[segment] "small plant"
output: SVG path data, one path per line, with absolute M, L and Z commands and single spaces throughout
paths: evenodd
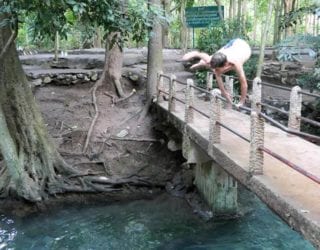
M 319 59 L 316 63 L 315 67 L 314 72 L 310 73 L 305 73 L 300 76 L 297 80 L 298 83 L 300 87 L 309 89 L 311 93 L 312 92 L 315 90 L 316 90 L 320 91 L 320 61 Z

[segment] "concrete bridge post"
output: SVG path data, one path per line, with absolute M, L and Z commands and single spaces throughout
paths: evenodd
M 296 86 L 292 88 L 290 96 L 290 104 L 289 115 L 288 128 L 293 130 L 300 131 L 301 119 L 300 120 L 301 114 L 302 100 L 302 96 L 299 92 L 301 91 L 301 88 L 298 86 Z
M 262 88 L 261 79 L 258 77 L 257 77 L 253 80 L 252 95 L 251 109 L 257 112 L 258 114 L 261 110 L 261 104 Z
M 195 178 L 194 182 L 199 192 L 213 211 L 215 216 L 228 215 L 232 215 L 236 213 L 238 208 L 237 199 L 237 181 L 230 175 L 219 165 L 203 150 L 195 143 L 190 139 L 190 138 L 184 137 L 187 141 L 182 143 L 189 146 L 183 150 L 183 154 L 186 158 L 189 164 L 196 164 L 195 171 Z
M 221 113 L 222 103 L 218 96 L 221 95 L 221 91 L 219 89 L 215 89 L 210 93 L 212 93 L 210 105 L 210 111 L 209 132 L 209 140 L 208 149 L 209 155 L 212 150 L 213 144 L 216 143 L 220 143 L 221 139 L 221 127 L 216 123 L 221 121 Z
M 194 112 L 192 108 L 191 108 L 194 104 L 194 89 L 193 87 L 194 83 L 192 79 L 187 79 L 187 85 L 185 95 L 185 122 L 186 124 L 191 123 L 193 122 L 194 116 Z
M 175 82 L 176 77 L 173 73 L 170 78 L 169 87 L 169 93 L 168 108 L 169 112 L 174 112 L 175 110 L 175 106 L 176 102 L 175 98 L 176 94 L 176 80 Z
M 161 102 L 161 90 L 165 89 L 164 88 L 163 79 L 163 71 L 159 71 L 157 77 L 157 86 L 156 91 L 157 89 L 157 98 L 156 100 L 158 104 Z
M 234 86 L 233 88 L 234 79 L 229 76 L 226 75 L 225 78 L 225 87 L 227 92 L 230 93 L 230 94 L 233 98 L 234 94 Z
M 209 91 L 213 89 L 213 76 L 212 72 L 207 72 L 207 90 Z
M 264 154 L 262 150 L 260 149 L 263 147 L 264 143 L 264 119 L 259 116 L 257 112 L 253 111 L 251 113 L 251 125 L 250 138 L 251 136 L 250 147 L 249 168 L 249 172 L 255 175 L 256 174 L 263 174 L 263 170 Z

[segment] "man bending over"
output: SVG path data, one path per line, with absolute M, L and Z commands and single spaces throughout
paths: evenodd
M 241 95 L 240 100 L 237 106 L 242 106 L 245 102 L 247 91 L 247 82 L 245 74 L 243 68 L 243 64 L 249 59 L 251 55 L 251 51 L 250 47 L 247 42 L 241 39 L 237 38 L 230 41 L 223 47 L 216 52 L 210 57 L 208 54 L 196 51 L 190 52 L 185 54 L 182 59 L 187 61 L 193 58 L 200 58 L 199 63 L 193 65 L 191 68 L 202 67 L 210 67 L 215 74 L 217 82 L 223 96 L 225 96 L 228 101 L 232 104 L 232 98 L 229 93 L 225 90 L 221 75 L 226 72 L 233 70 L 236 72 L 240 82 Z

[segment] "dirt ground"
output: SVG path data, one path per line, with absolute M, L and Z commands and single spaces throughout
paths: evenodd
M 119 184 L 117 189 L 109 194 L 80 194 L 55 197 L 59 200 L 50 200 L 47 204 L 61 205 L 70 202 L 82 202 L 107 200 L 112 201 L 122 200 L 127 201 L 133 199 L 149 198 L 163 192 L 185 199 L 192 208 L 195 213 L 205 220 L 212 219 L 212 214 L 208 206 L 199 195 L 193 184 L 193 177 L 194 167 L 186 164 L 180 149 L 171 152 L 167 146 L 170 139 L 180 137 L 172 127 L 167 126 L 166 122 L 157 120 L 156 116 L 148 115 L 141 120 L 140 116 L 145 104 L 145 91 L 143 86 L 133 95 L 128 99 L 115 104 L 110 96 L 113 92 L 104 86 L 97 89 L 96 94 L 96 101 L 99 111 L 99 115 L 92 132 L 86 152 L 82 153 L 89 128 L 95 115 L 95 109 L 93 104 L 92 91 L 94 83 L 66 86 L 52 85 L 46 85 L 34 88 L 34 93 L 49 133 L 52 137 L 60 153 L 70 165 L 85 172 L 90 172 L 116 180 L 129 180 L 125 185 Z M 123 79 L 125 92 L 129 95 L 133 87 L 128 80 Z M 30 213 L 30 208 L 17 208 L 17 213 L 23 214 Z
M 48 128 L 49 133 L 53 138 L 59 151 L 68 163 L 82 170 L 90 170 L 115 178 L 135 178 L 140 181 L 145 181 L 146 185 L 138 188 L 151 193 L 153 188 L 164 188 L 167 182 L 172 179 L 174 174 L 180 167 L 184 160 L 181 155 L 181 151 L 172 152 L 167 149 L 168 138 L 156 128 L 161 123 L 148 115 L 138 124 L 141 112 L 145 104 L 144 90 L 139 90 L 128 99 L 115 104 L 110 96 L 115 94 L 105 87 L 98 88 L 96 95 L 96 101 L 99 111 L 99 115 L 92 132 L 86 152 L 82 153 L 89 128 L 95 115 L 95 110 L 92 97 L 92 91 L 93 83 L 67 86 L 48 85 L 37 87 L 34 91 L 36 98 Z M 129 94 L 132 88 L 127 81 L 125 91 Z

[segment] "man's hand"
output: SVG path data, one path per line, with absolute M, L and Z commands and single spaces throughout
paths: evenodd
M 244 103 L 240 102 L 236 104 L 235 103 L 235 107 L 238 109 L 240 109 L 241 106 L 243 106 L 243 104 Z

